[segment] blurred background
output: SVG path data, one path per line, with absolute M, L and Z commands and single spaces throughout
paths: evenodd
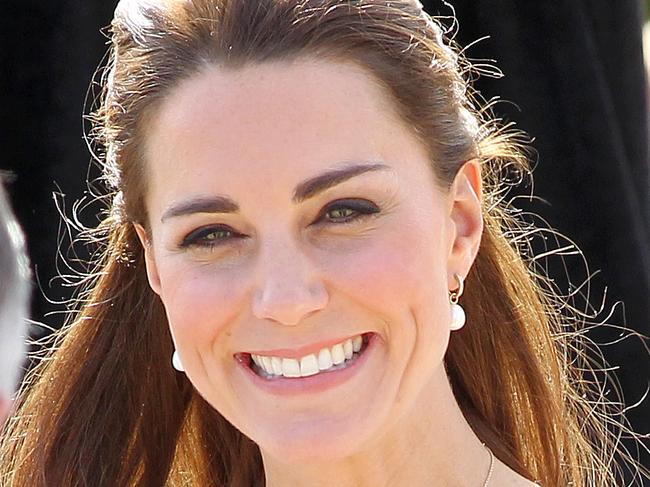
M 617 326 L 624 326 L 650 337 L 650 187 L 648 155 L 648 83 L 644 65 L 643 26 L 650 3 L 639 0 L 560 0 L 545 2 L 451 0 L 458 22 L 456 40 L 462 47 L 481 39 L 466 50 L 465 55 L 474 60 L 490 60 L 506 75 L 500 78 L 481 77 L 475 85 L 484 99 L 501 98 L 493 111 L 529 134 L 533 139 L 534 186 L 518 190 L 523 196 L 533 191 L 539 200 L 521 200 L 521 207 L 538 215 L 581 247 L 590 268 L 569 249 L 565 258 L 549 258 L 545 265 L 555 282 L 567 293 L 585 294 L 587 286 L 579 287 L 592 274 L 588 299 L 593 306 L 591 321 L 607 320 L 612 326 L 590 331 L 590 337 L 600 344 L 607 360 L 614 368 L 629 407 L 641 402 L 647 392 L 650 379 L 650 358 L 640 339 L 626 336 Z M 56 251 L 69 256 L 70 239 L 57 210 L 57 203 L 70 217 L 73 204 L 87 194 L 86 178 L 97 178 L 83 135 L 84 103 L 93 75 L 105 54 L 107 39 L 99 30 L 108 25 L 117 2 L 113 0 L 4 1 L 0 21 L 0 114 L 0 168 L 15 175 L 8 189 L 18 216 L 25 229 L 36 278 L 33 319 L 44 324 L 32 326 L 35 339 L 60 326 L 64 318 L 62 302 L 70 298 L 71 290 L 58 275 L 67 271 Z M 635 431 L 650 433 L 650 398 L 627 412 Z M 428 13 L 449 16 L 452 11 L 448 2 L 422 1 Z M 98 223 L 97 206 L 90 205 L 81 214 L 82 222 L 90 227 Z M 566 241 L 549 243 L 560 249 Z M 645 454 L 644 463 L 650 468 L 650 458 Z

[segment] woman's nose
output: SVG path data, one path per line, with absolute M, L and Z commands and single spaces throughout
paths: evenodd
M 260 257 L 257 289 L 254 294 L 252 306 L 254 315 L 260 319 L 269 319 L 282 324 L 293 326 L 298 324 L 308 315 L 325 307 L 329 298 L 326 288 L 315 267 L 308 259 L 294 248 L 283 246 L 274 250 L 268 250 Z

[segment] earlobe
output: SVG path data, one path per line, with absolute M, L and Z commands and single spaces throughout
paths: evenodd
M 452 276 L 456 273 L 466 277 L 478 251 L 483 230 L 482 199 L 482 184 L 479 160 L 473 159 L 465 163 L 456 175 L 450 191 L 451 205 L 450 217 L 454 228 L 454 238 L 451 248 L 451 253 L 449 261 L 449 275 Z
M 156 294 L 161 295 L 161 290 L 160 281 L 154 254 L 150 238 L 145 228 L 140 223 L 134 223 L 133 225 L 143 248 L 144 252 L 147 275 L 150 287 Z

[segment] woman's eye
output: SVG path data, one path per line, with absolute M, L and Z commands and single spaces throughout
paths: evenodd
M 228 227 L 221 226 L 213 227 L 208 227 L 200 228 L 192 232 L 184 238 L 181 244 L 181 248 L 194 247 L 206 247 L 211 248 L 224 243 L 228 240 L 239 235 Z
M 328 211 L 328 214 L 330 218 L 335 219 L 344 219 L 348 218 L 352 216 L 356 213 L 354 209 L 348 208 L 337 208 L 332 210 Z
M 379 212 L 379 208 L 372 203 L 366 200 L 339 200 L 329 205 L 323 212 L 323 218 L 326 222 L 335 223 L 346 223 L 354 221 L 366 216 L 377 213 Z

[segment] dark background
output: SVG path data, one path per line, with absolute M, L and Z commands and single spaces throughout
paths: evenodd
M 600 271 L 592 280 L 590 299 L 598 309 L 604 299 L 603 319 L 611 307 L 621 301 L 608 321 L 650 336 L 650 195 L 646 82 L 642 55 L 641 28 L 645 13 L 641 0 L 594 1 L 568 0 L 526 2 L 513 0 L 474 1 L 460 0 L 452 2 L 461 25 L 456 40 L 463 46 L 483 36 L 491 36 L 466 51 L 469 58 L 494 59 L 506 76 L 501 79 L 481 78 L 476 85 L 486 100 L 498 95 L 509 102 L 498 103 L 494 111 L 508 121 L 514 121 L 534 138 L 535 194 L 545 201 L 521 202 L 526 209 L 534 211 L 578 244 L 586 256 L 591 271 Z M 61 324 L 63 307 L 52 302 L 69 298 L 70 291 L 57 276 L 57 245 L 62 238 L 62 253 L 67 253 L 68 241 L 54 202 L 54 194 L 70 216 L 72 204 L 84 195 L 87 174 L 94 178 L 97 172 L 89 169 L 90 156 L 83 138 L 82 117 L 88 85 L 106 50 L 106 40 L 99 29 L 109 24 L 116 1 L 69 0 L 65 1 L 26 0 L 3 3 L 0 19 L 0 168 L 12 171 L 16 180 L 8 187 L 16 212 L 25 228 L 40 290 L 34 294 L 33 318 L 55 328 Z M 650 358 L 636 337 L 601 347 L 621 383 L 627 404 L 637 403 L 646 391 L 650 377 Z M 587 276 L 582 260 L 568 255 L 564 262 L 550 259 L 549 272 L 568 293 Z M 650 399 L 627 414 L 639 433 L 650 432 Z M 591 335 L 600 343 L 622 340 L 620 330 L 603 327 Z M 423 2 L 430 13 L 450 14 L 448 6 L 433 1 Z M 82 213 L 84 223 L 91 226 L 98 221 L 91 207 Z M 33 334 L 37 337 L 45 334 L 45 327 L 34 325 Z

